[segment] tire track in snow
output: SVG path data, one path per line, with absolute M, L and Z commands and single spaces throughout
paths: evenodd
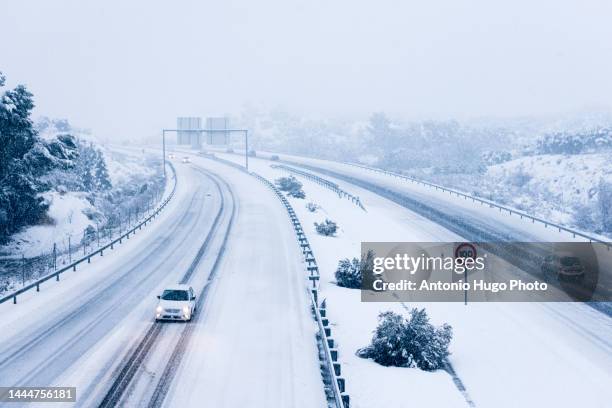
M 99 407 L 114 407 L 120 404 L 121 401 L 135 376 L 152 347 L 163 331 L 164 324 L 160 322 L 153 322 L 148 330 L 130 354 L 126 358 L 114 381 L 99 405 Z M 188 269 L 182 278 L 181 283 L 187 282 L 208 248 L 213 236 L 219 227 L 221 217 L 225 210 L 225 201 L 222 190 L 218 182 L 209 174 L 204 173 L 213 181 L 219 192 L 221 199 L 221 204 L 206 238 Z M 200 304 L 202 301 L 202 294 L 208 289 L 208 284 L 206 284 L 200 296 L 196 309 L 200 310 Z M 183 333 L 195 325 L 188 323 L 183 330 Z M 224 244 L 229 234 L 230 223 L 225 233 Z M 215 262 L 216 265 L 221 254 L 219 253 Z M 233 210 L 230 218 L 233 219 Z

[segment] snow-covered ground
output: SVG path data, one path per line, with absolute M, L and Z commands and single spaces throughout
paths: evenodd
M 117 364 L 122 354 L 136 338 L 141 328 L 150 321 L 155 305 L 155 296 L 164 285 L 175 282 L 182 266 L 197 249 L 198 243 L 191 238 L 195 230 L 206 228 L 211 222 L 207 204 L 190 209 L 197 194 L 200 204 L 210 186 L 202 185 L 201 192 L 184 183 L 190 174 L 179 169 L 179 184 L 175 197 L 156 220 L 114 249 L 92 259 L 91 264 L 84 263 L 75 271 L 62 274 L 59 283 L 51 279 L 40 286 L 40 293 L 29 291 L 19 296 L 17 306 L 8 301 L 0 305 L 0 331 L 4 334 L 0 338 L 0 371 L 11 375 L 3 385 L 16 384 L 50 384 L 72 367 L 77 378 L 81 397 L 91 383 L 108 373 L 103 369 Z M 95 369 L 85 370 L 89 349 L 118 337 L 118 341 L 95 362 Z M 183 217 L 190 210 L 197 210 L 198 218 Z M 210 200 L 210 206 L 215 206 L 214 201 Z
M 602 222 L 598 218 L 600 201 L 599 194 L 601 183 L 612 183 L 612 152 L 567 155 L 555 154 L 542 154 L 518 157 L 509 161 L 489 166 L 484 174 L 472 175 L 462 174 L 432 175 L 428 177 L 437 183 L 492 199 L 502 204 L 514 207 L 536 216 L 570 227 L 595 229 Z
M 103 146 L 101 148 L 107 161 L 108 171 L 113 185 L 120 185 L 128 181 L 136 176 L 143 177 L 153 176 L 156 173 L 157 169 L 151 167 L 150 161 L 152 156 L 149 154 L 145 154 L 141 151 L 130 149 L 130 154 L 126 154 L 126 150 L 112 146 Z
M 485 303 L 460 304 L 446 303 L 405 304 L 405 307 L 426 307 L 434 324 L 451 323 L 454 331 L 450 360 L 476 406 L 514 407 L 519 406 L 606 406 L 612 397 L 612 392 L 608 386 L 612 379 L 612 319 L 581 304 Z M 354 356 L 356 349 L 369 344 L 378 313 L 387 310 L 402 311 L 401 304 L 361 303 L 359 291 L 336 287 L 333 275 L 339 259 L 346 257 L 359 257 L 360 241 L 453 241 L 458 239 L 457 235 L 397 205 L 353 185 L 333 179 L 349 192 L 361 197 L 367 209 L 367 213 L 348 201 L 340 199 L 332 192 L 300 177 L 307 196 L 305 200 L 290 199 L 304 226 L 320 266 L 322 295 L 328 299 L 328 312 L 337 340 L 349 392 L 355 407 L 418 406 L 467 406 L 446 372 L 427 373 L 414 369 L 386 368 Z M 520 230 L 529 237 L 567 240 L 570 236 L 488 209 L 479 209 L 482 218 L 488 218 L 500 229 Z M 340 231 L 336 238 L 323 237 L 316 234 L 312 223 L 327 217 L 339 223 Z M 251 159 L 250 168 L 271 179 L 288 174 L 271 168 L 268 161 Z M 304 207 L 307 201 L 314 201 L 323 208 L 312 214 Z M 240 162 L 240 156 L 219 154 L 224 158 Z M 441 200 L 456 201 L 446 195 L 440 195 Z M 460 199 L 452 207 L 465 205 Z M 394 184 L 383 178 L 386 186 Z M 464 208 L 470 211 L 471 203 Z
M 607 178 L 612 177 L 612 157 L 610 153 L 601 153 L 599 154 L 562 155 L 540 155 L 523 157 L 489 167 L 485 176 L 487 183 L 494 184 L 504 183 L 511 184 L 514 177 L 520 173 L 525 177 L 525 190 L 531 190 L 531 197 L 541 197 L 557 203 L 557 207 L 562 206 L 570 209 L 575 205 L 586 205 L 593 201 L 597 192 L 597 185 L 601 178 Z M 521 204 L 528 208 L 534 208 L 533 202 L 529 202 L 529 196 L 525 194 L 515 198 L 515 204 Z
M 167 405 L 201 406 L 202 401 L 209 401 L 215 406 L 235 406 L 282 407 L 293 406 L 316 407 L 326 406 L 319 366 L 314 324 L 308 305 L 305 274 L 291 226 L 277 199 L 262 185 L 247 175 L 222 165 L 205 161 L 233 185 L 237 200 L 237 217 L 215 279 L 208 284 L 208 277 L 219 249 L 217 243 L 206 251 L 190 282 L 199 288 L 210 285 L 208 298 L 167 400 Z M 97 405 L 125 356 L 151 322 L 157 295 L 164 286 L 175 282 L 189 266 L 205 238 L 220 201 L 216 189 L 189 165 L 177 163 L 178 178 L 177 195 L 156 221 L 126 242 L 73 272 L 62 275 L 60 282 L 51 281 L 41 285 L 41 293 L 31 291 L 19 297 L 17 306 L 7 302 L 0 306 L 0 329 L 4 334 L 0 339 L 0 372 L 11 372 L 9 383 L 71 385 L 78 386 L 78 406 Z M 154 385 L 159 378 L 159 357 L 171 351 L 168 346 L 183 325 L 168 325 L 152 355 L 139 370 L 137 388 L 129 391 L 137 395 L 142 384 Z M 212 238 L 217 242 L 222 239 L 219 233 Z M 126 406 L 132 406 L 135 401 L 130 399 Z
M 49 204 L 48 216 L 50 221 L 42 225 L 34 225 L 12 236 L 12 242 L 2 251 L 11 254 L 23 255 L 28 258 L 40 255 L 44 252 L 49 254 L 55 244 L 62 248 L 68 248 L 68 237 L 72 237 L 73 248 L 83 236 L 83 231 L 93 222 L 87 217 L 86 212 L 93 212 L 94 208 L 86 198 L 84 193 L 74 192 L 61 193 L 53 191 L 42 194 L 44 198 Z

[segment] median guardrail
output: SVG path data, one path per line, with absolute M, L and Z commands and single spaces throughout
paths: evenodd
M 341 375 L 341 365 L 338 361 L 338 351 L 334 348 L 335 344 L 334 340 L 331 336 L 331 329 L 327 315 L 325 301 L 319 306 L 318 282 L 320 278 L 318 266 L 311 247 L 305 234 L 301 224 L 294 210 L 288 200 L 277 187 L 264 177 L 256 173 L 252 172 L 250 174 L 256 178 L 272 190 L 279 199 L 287 211 L 295 231 L 298 244 L 300 247 L 306 263 L 306 268 L 309 274 L 308 279 L 313 282 L 310 294 L 311 304 L 316 322 L 319 330 L 319 336 L 321 341 L 323 358 L 326 370 L 329 376 L 329 388 L 331 392 L 334 405 L 337 408 L 349 408 L 350 404 L 350 398 L 346 391 L 346 385 L 345 380 Z
M 229 160 L 217 157 L 214 153 L 200 152 L 198 154 L 203 157 L 211 159 L 227 165 L 235 168 L 241 171 L 246 172 L 246 168 L 242 165 Z
M 54 278 L 58 281 L 60 280 L 60 275 L 65 272 L 71 270 L 76 271 L 76 266 L 84 262 L 91 263 L 91 257 L 98 255 L 103 256 L 105 250 L 114 248 L 114 245 L 122 243 L 123 239 L 129 239 L 130 235 L 134 235 L 136 230 L 140 230 L 155 218 L 166 206 L 174 196 L 176 188 L 176 172 L 172 164 L 168 163 L 173 175 L 175 181 L 171 191 L 167 198 L 162 201 L 162 202 L 153 213 L 114 240 L 92 252 L 85 255 L 74 262 L 25 286 L 1 298 L 0 303 L 1 304 L 13 298 L 13 304 L 17 304 L 17 296 L 35 288 L 38 293 L 40 290 L 40 285 L 45 282 Z
M 340 198 L 346 198 L 358 206 L 365 211 L 366 210 L 359 197 L 355 196 L 340 188 L 338 184 L 332 182 L 316 175 L 297 169 L 284 165 L 270 165 L 271 168 L 280 169 L 284 170 L 290 173 L 296 174 L 308 179 L 316 183 L 337 193 Z

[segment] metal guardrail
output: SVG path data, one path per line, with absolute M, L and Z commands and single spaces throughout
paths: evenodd
M 320 185 L 333 191 L 338 194 L 340 198 L 345 197 L 365 211 L 366 210 L 358 196 L 355 196 L 340 188 L 339 185 L 316 175 L 284 165 L 270 165 L 270 167 L 284 170 L 304 177 Z
M 448 193 L 451 195 L 455 194 L 458 197 L 462 197 L 466 200 L 472 200 L 472 202 L 478 202 L 482 205 L 487 205 L 491 208 L 498 208 L 500 212 L 505 211 L 512 215 L 518 215 L 521 219 L 525 218 L 531 220 L 533 223 L 538 222 L 542 224 L 546 227 L 550 226 L 557 229 L 559 232 L 563 231 L 571 234 L 574 238 L 578 236 L 593 242 L 604 243 L 609 251 L 612 246 L 612 242 L 599 238 L 595 237 L 584 232 L 560 225 L 542 218 L 530 215 L 522 211 L 509 207 L 498 204 L 490 200 L 481 198 L 450 188 L 433 183 L 425 181 L 412 177 L 377 168 L 367 166 L 355 163 L 345 162 L 337 162 L 339 163 L 379 173 L 398 178 L 417 184 L 425 186 Z M 300 166 L 302 164 L 294 161 L 280 160 L 284 162 Z
M 331 378 L 330 384 L 335 408 L 349 408 L 349 395 L 344 392 L 345 386 L 345 382 L 344 378 L 340 377 L 340 365 L 337 361 L 337 350 L 335 350 L 336 359 L 332 353 L 333 340 L 327 333 L 331 334 L 328 319 L 322 317 L 320 308 L 318 304 L 318 283 L 320 276 L 316 260 L 300 222 L 288 200 L 277 187 L 268 180 L 257 173 L 251 172 L 249 173 L 256 178 L 273 191 L 285 207 L 288 213 L 295 230 L 298 243 L 301 249 L 306 261 L 309 274 L 308 278 L 312 281 L 312 287 L 310 295 L 311 304 L 315 315 L 321 338 L 326 367 Z
M 134 235 L 137 229 L 141 229 L 162 211 L 174 196 L 176 189 L 176 172 L 172 164 L 168 163 L 172 170 L 175 182 L 169 195 L 159 206 L 154 212 L 132 228 L 127 231 L 114 240 L 68 265 L 25 286 L 14 292 L 0 298 L 0 304 L 1 304 L 13 298 L 13 304 L 17 304 L 17 296 L 34 288 L 39 292 L 41 284 L 53 278 L 59 281 L 61 274 L 71 269 L 76 272 L 76 266 L 86 261 L 90 263 L 92 257 L 99 254 L 103 256 L 105 250 L 109 248 L 112 250 L 117 243 L 121 244 L 123 239 L 129 239 L 130 234 Z
M 612 242 L 603 240 L 580 231 L 575 230 L 523 212 L 506 206 L 501 205 L 489 200 L 484 199 L 453 189 L 445 187 L 409 176 L 396 173 L 385 170 L 348 162 L 340 162 L 343 164 L 360 168 L 398 178 L 435 189 L 440 191 L 449 193 L 451 195 L 455 194 L 458 197 L 462 197 L 467 200 L 472 200 L 472 202 L 478 202 L 482 205 L 487 205 L 492 208 L 497 208 L 501 211 L 507 211 L 510 215 L 515 214 L 522 218 L 530 219 L 532 223 L 537 222 L 542 223 L 546 227 L 550 226 L 556 228 L 559 232 L 564 231 L 572 234 L 574 238 L 577 236 L 587 239 L 591 242 L 596 242 L 606 244 L 608 251 L 612 245 Z
M 229 160 L 217 157 L 214 153 L 211 153 L 199 152 L 198 155 L 210 159 L 220 162 L 235 168 L 242 171 L 246 172 L 246 168 L 242 165 Z

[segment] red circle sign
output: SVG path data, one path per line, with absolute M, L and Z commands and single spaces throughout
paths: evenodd
M 455 258 L 468 258 L 475 259 L 477 255 L 477 251 L 475 246 L 473 244 L 469 243 L 460 243 L 455 250 Z

